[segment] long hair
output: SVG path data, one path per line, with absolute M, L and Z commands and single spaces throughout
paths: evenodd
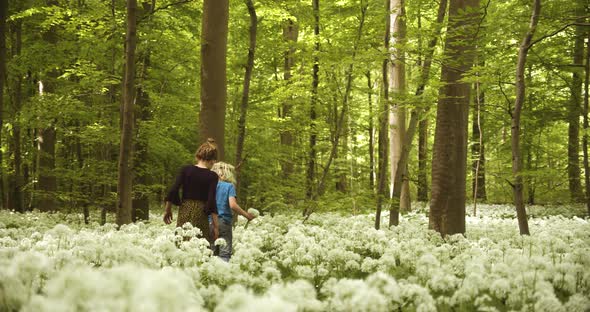
M 214 139 L 208 137 L 207 142 L 206 142 L 200 145 L 195 154 L 195 158 L 198 160 L 209 161 L 213 160 L 217 160 L 217 144 L 216 144 Z
M 233 165 L 223 162 L 216 162 L 211 169 L 214 172 L 219 176 L 220 180 L 234 184 L 236 183 L 235 174 L 235 168 Z

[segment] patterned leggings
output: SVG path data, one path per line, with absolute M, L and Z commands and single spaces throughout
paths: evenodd
M 189 222 L 195 227 L 199 228 L 202 233 L 204 238 L 208 240 L 211 245 L 212 242 L 210 232 L 208 219 L 208 215 L 204 211 L 205 206 L 206 202 L 197 200 L 184 200 L 181 205 L 179 209 L 177 221 L 177 227 L 182 227 L 183 223 Z

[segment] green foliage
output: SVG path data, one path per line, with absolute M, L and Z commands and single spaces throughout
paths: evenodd
M 30 170 L 25 190 L 36 190 L 37 129 L 53 127 L 57 130 L 56 158 L 57 196 L 65 206 L 80 200 L 100 207 L 113 206 L 116 188 L 119 123 L 125 30 L 125 1 L 58 1 L 56 6 L 48 6 L 45 1 L 24 1 L 10 0 L 7 77 L 2 148 L 6 156 L 2 165 L 10 185 L 14 179 L 14 127 L 21 129 L 22 163 Z M 241 202 L 265 212 L 301 211 L 307 207 L 304 190 L 310 127 L 311 75 L 315 42 L 311 1 L 255 0 L 258 19 L 257 46 L 246 125 L 245 160 L 241 168 Z M 374 192 L 369 187 L 369 123 L 376 127 L 382 91 L 382 61 L 391 53 L 383 49 L 386 11 L 381 0 L 344 1 L 320 1 L 320 78 L 317 128 L 318 176 L 322 174 L 335 137 L 337 118 L 343 107 L 345 85 L 349 66 L 354 62 L 348 115 L 337 156 L 328 173 L 326 194 L 319 199 L 323 210 L 338 210 L 343 206 L 366 212 L 374 208 Z M 150 1 L 140 1 L 136 83 L 148 97 L 145 116 L 138 113 L 136 141 L 144 145 L 147 156 L 136 163 L 135 175 L 150 178 L 134 187 L 137 194 L 148 194 L 152 203 L 159 203 L 180 166 L 193 161 L 193 153 L 202 138 L 198 138 L 201 5 L 201 0 L 178 4 L 173 1 L 157 1 L 153 12 L 147 11 Z M 527 66 L 527 100 L 522 122 L 524 151 L 526 160 L 524 175 L 528 192 L 534 192 L 536 202 L 568 202 L 566 166 L 567 105 L 570 95 L 572 72 L 583 70 L 570 66 L 575 28 L 571 27 L 538 43 L 532 48 Z M 485 95 L 483 111 L 488 201 L 510 203 L 512 194 L 508 181 L 512 176 L 510 165 L 510 112 L 514 98 L 514 74 L 517 49 L 530 17 L 530 1 L 512 0 L 508 1 L 482 1 L 477 54 L 478 63 L 464 79 L 472 83 L 479 82 Z M 421 118 L 430 120 L 428 143 L 432 144 L 441 65 L 447 59 L 441 54 L 447 25 L 435 25 L 437 6 L 432 0 L 406 1 L 407 40 L 395 47 L 405 52 L 408 83 L 406 95 L 394 100 L 408 109 L 430 108 Z M 226 161 L 234 162 L 238 118 L 248 46 L 249 17 L 244 1 L 231 0 L 227 63 L 228 90 L 226 124 Z M 545 3 L 536 38 L 556 31 L 574 14 L 575 2 L 559 0 Z M 428 44 L 437 26 L 443 26 L 443 32 L 435 49 L 430 78 L 422 95 L 416 96 Z M 289 18 L 298 26 L 298 41 L 289 44 L 283 36 L 283 28 Z M 291 80 L 284 80 L 285 54 L 291 44 L 295 49 Z M 417 148 L 413 148 L 410 157 L 410 179 L 413 193 L 417 174 Z M 353 50 L 363 5 L 368 5 L 358 50 Z M 280 135 L 286 132 L 294 133 L 292 146 L 282 145 Z M 22 26 L 22 51 L 16 52 L 16 28 Z M 293 163 L 293 172 L 287 176 L 280 165 L 285 162 Z M 20 108 L 15 105 L 17 83 L 21 87 Z M 281 115 L 285 103 L 292 108 L 288 116 Z M 39 95 L 39 81 L 44 85 L 44 95 Z M 371 75 L 371 87 L 367 85 L 366 73 Z M 369 113 L 369 95 L 373 109 Z

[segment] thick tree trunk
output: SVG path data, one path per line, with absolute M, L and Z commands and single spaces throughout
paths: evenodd
M 475 39 L 479 17 L 478 10 L 479 0 L 450 0 L 448 32 L 444 51 L 446 59 L 442 66 L 441 82 L 445 85 L 440 88 L 438 104 L 432 165 L 432 194 L 430 206 L 429 227 L 444 236 L 459 233 L 465 233 L 466 169 L 467 155 L 467 133 L 470 85 L 462 80 L 463 74 L 469 71 L 473 63 L 475 51 Z
M 574 202 L 583 202 L 584 196 L 580 179 L 579 152 L 579 119 L 581 111 L 582 95 L 582 86 L 583 82 L 582 77 L 582 70 L 574 70 L 572 76 L 571 92 L 569 104 L 568 115 L 568 182 L 571 199 Z M 582 26 L 576 26 L 574 41 L 573 60 L 573 65 L 577 68 L 583 68 L 584 56 L 584 30 Z M 585 6 L 586 1 L 577 0 L 578 6 L 576 10 L 576 16 L 584 16 Z M 583 17 L 576 22 L 584 23 Z
M 389 86 L 388 69 L 389 57 L 387 57 L 383 60 L 382 67 L 382 77 L 383 79 L 381 104 L 378 113 L 378 122 L 379 126 L 378 135 L 378 148 L 377 199 L 375 225 L 376 230 L 380 228 L 382 206 L 385 199 L 388 195 L 386 190 L 388 159 L 388 123 L 389 101 Z M 390 24 L 391 20 L 387 14 L 385 25 L 384 48 L 385 51 L 389 51 L 390 39 Z M 385 8 L 388 13 L 391 11 L 390 0 L 385 0 Z
M 254 61 L 256 46 L 257 27 L 258 21 L 254 5 L 252 0 L 247 0 L 246 3 L 250 17 L 249 38 L 249 45 L 248 54 L 244 78 L 239 120 L 238 123 L 238 135 L 236 153 L 236 177 L 237 181 L 236 186 L 238 193 L 240 192 L 241 180 L 241 170 L 244 160 L 242 155 L 243 153 L 246 130 L 246 119 L 247 113 L 251 79 L 254 66 Z
M 287 85 L 290 85 L 292 76 L 292 70 L 295 60 L 295 47 L 298 37 L 298 26 L 292 19 L 288 19 L 283 28 L 283 39 L 288 45 L 288 47 L 284 54 L 284 75 L 283 77 Z M 280 136 L 280 142 L 285 152 L 281 161 L 281 166 L 284 178 L 286 179 L 294 172 L 293 153 L 294 134 L 290 126 L 286 126 L 289 129 L 281 131 Z M 286 121 L 292 117 L 292 104 L 290 100 L 288 100 L 282 103 L 282 108 L 279 113 L 279 117 Z
M 474 200 L 481 200 L 485 201 L 487 199 L 485 179 L 485 148 L 483 132 L 484 134 L 484 115 L 481 113 L 485 103 L 485 98 L 484 93 L 481 89 L 481 86 L 478 80 L 476 83 L 476 97 L 474 103 L 474 108 L 472 118 L 472 143 L 471 150 L 473 162 L 472 165 L 472 197 Z
M 367 79 L 368 92 L 369 116 L 369 129 L 368 127 L 369 140 L 369 187 L 371 191 L 374 191 L 375 185 L 375 158 L 374 151 L 375 139 L 374 134 L 375 136 L 373 109 L 372 95 L 373 93 L 373 87 L 371 79 L 371 72 L 367 71 L 366 75 Z
M 533 8 L 529 27 L 519 48 L 516 73 L 516 97 L 512 113 L 511 134 L 512 164 L 512 169 L 514 181 L 512 186 L 514 195 L 514 201 L 517 213 L 520 235 L 530 235 L 527 217 L 524 202 L 522 168 L 522 159 L 520 141 L 520 121 L 522 108 L 525 98 L 525 83 L 524 74 L 527 55 L 531 46 L 532 38 L 535 32 L 538 22 L 541 9 L 541 0 L 534 0 Z
M 313 13 L 314 19 L 314 48 L 312 82 L 310 110 L 310 125 L 309 148 L 309 152 L 306 176 L 306 195 L 309 200 L 314 200 L 316 196 L 315 178 L 316 156 L 317 128 L 316 130 L 316 108 L 318 100 L 319 73 L 320 33 L 320 23 L 319 0 L 312 0 Z M 308 215 L 307 208 L 303 215 Z
M 204 0 L 203 7 L 201 44 L 201 102 L 199 120 L 199 128 L 201 141 L 211 138 L 215 139 L 218 146 L 218 151 L 219 159 L 224 160 L 225 126 L 225 118 L 227 91 L 226 66 L 229 8 L 229 0 Z
M 123 107 L 122 126 L 118 167 L 118 189 L 117 187 L 118 200 L 116 222 L 119 225 L 127 224 L 132 222 L 132 200 L 133 196 L 132 187 L 133 182 L 132 169 L 132 157 L 134 122 L 135 78 L 135 53 L 137 38 L 136 30 L 137 24 L 136 20 L 137 8 L 137 0 L 127 0 L 127 31 L 126 35 L 125 68 L 123 95 Z

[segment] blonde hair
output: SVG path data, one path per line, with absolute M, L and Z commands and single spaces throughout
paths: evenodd
M 195 154 L 195 158 L 198 160 L 209 161 L 213 160 L 217 160 L 217 146 L 214 139 L 208 137 L 207 142 L 206 142 L 200 145 Z
M 232 165 L 224 162 L 216 162 L 211 169 L 214 172 L 219 176 L 220 180 L 234 184 L 236 183 L 235 174 L 234 175 L 235 169 L 236 168 Z

